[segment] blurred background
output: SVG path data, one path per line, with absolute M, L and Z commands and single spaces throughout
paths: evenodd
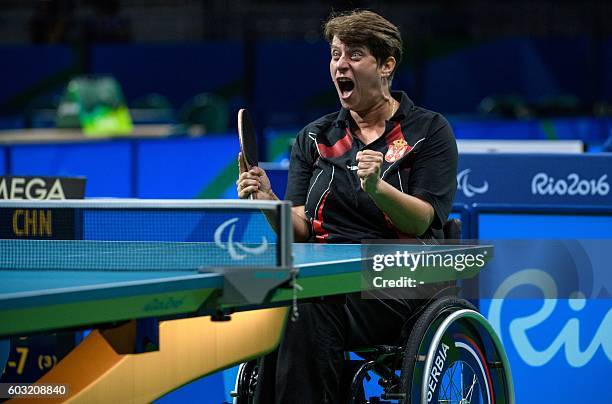
M 260 159 L 266 162 L 277 195 L 284 195 L 287 153 L 298 130 L 313 119 L 340 108 L 329 74 L 329 49 L 320 32 L 328 13 L 360 7 L 375 10 L 399 26 L 405 42 L 405 56 L 395 76 L 393 88 L 405 91 L 419 105 L 443 113 L 453 125 L 460 147 L 459 187 L 452 215 L 463 218 L 465 238 L 612 238 L 612 196 L 609 183 L 612 171 L 612 105 L 612 2 L 551 0 L 473 1 L 317 1 L 299 2 L 234 0 L 0 0 L 0 175 L 86 177 L 85 197 L 194 198 L 235 198 L 237 141 L 235 112 L 242 107 L 250 108 L 258 134 Z M 507 302 L 503 314 L 490 312 L 488 302 L 480 301 L 481 312 L 498 324 L 513 368 L 518 402 L 610 402 L 610 393 L 601 393 L 612 367 L 612 311 L 608 300 L 592 301 L 580 312 L 560 299 L 556 310 L 546 318 L 539 317 L 524 338 L 512 334 L 509 324 L 516 319 L 527 319 L 539 306 Z M 229 399 L 236 369 L 195 381 L 158 402 L 218 402 Z M 27 365 L 7 369 L 3 380 L 34 380 L 47 369 L 13 351 L 10 357 Z M 38 349 L 41 355 L 65 355 L 54 340 Z M 532 364 L 532 352 L 551 354 L 546 363 Z
M 610 117 L 612 97 L 611 3 L 603 1 L 383 1 L 323 2 L 156 0 L 2 0 L 0 16 L 0 58 L 3 72 L 0 84 L 0 128 L 35 128 L 55 126 L 56 110 L 69 80 L 79 75 L 110 76 L 117 80 L 134 123 L 200 124 L 193 132 L 219 133 L 235 127 L 235 111 L 242 106 L 251 108 L 259 131 L 300 128 L 312 119 L 338 108 L 338 101 L 328 74 L 328 47 L 321 37 L 321 24 L 332 10 L 339 11 L 355 7 L 372 8 L 399 25 L 405 40 L 405 58 L 396 75 L 393 87 L 405 90 L 417 104 L 444 113 L 454 122 L 458 138 L 480 136 L 473 122 L 510 119 L 534 121 L 560 117 Z M 604 142 L 609 132 L 592 122 L 575 120 L 577 127 L 530 128 L 530 137 L 582 139 L 595 146 Z

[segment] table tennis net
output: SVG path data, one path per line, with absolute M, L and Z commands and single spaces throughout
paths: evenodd
M 0 204 L 0 225 L 3 230 L 0 236 L 0 270 L 172 271 L 196 271 L 201 268 L 235 266 L 275 266 L 279 264 L 279 236 L 270 223 L 276 223 L 277 210 L 271 208 L 264 214 L 260 208 L 239 208 L 201 207 L 173 208 L 169 205 L 165 206 L 140 208 L 133 206 L 118 208 L 111 205 L 101 207 L 40 207 L 6 208 Z

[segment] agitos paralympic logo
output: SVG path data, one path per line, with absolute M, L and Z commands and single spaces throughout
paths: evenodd
M 268 242 L 266 237 L 262 236 L 260 245 L 253 247 L 249 247 L 242 243 L 234 240 L 234 236 L 236 228 L 236 224 L 239 219 L 237 218 L 231 218 L 222 223 L 215 231 L 214 236 L 214 241 L 217 246 L 222 249 L 227 250 L 230 256 L 234 260 L 241 260 L 247 257 L 247 255 L 258 255 L 264 253 L 268 247 Z M 228 233 L 226 237 L 224 237 L 224 233 Z
M 488 182 L 485 180 L 481 186 L 476 186 L 469 183 L 469 175 L 472 169 L 465 169 L 460 172 L 457 176 L 458 190 L 463 192 L 466 197 L 470 198 L 478 194 L 483 194 L 487 192 L 489 188 Z

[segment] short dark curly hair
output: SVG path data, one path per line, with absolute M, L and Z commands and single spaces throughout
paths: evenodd
M 348 12 L 338 13 L 333 13 L 324 24 L 324 35 L 327 41 L 331 44 L 335 35 L 345 44 L 355 46 L 355 45 L 366 46 L 380 65 L 389 57 L 392 56 L 396 59 L 396 67 L 401 62 L 403 45 L 400 31 L 396 26 L 380 15 L 371 11 L 365 10 L 353 10 Z M 394 71 L 389 78 L 392 78 Z

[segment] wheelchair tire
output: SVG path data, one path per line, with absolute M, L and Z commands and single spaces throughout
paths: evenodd
M 489 403 L 514 403 L 512 381 L 506 357 L 493 330 L 470 302 L 456 297 L 444 297 L 430 304 L 416 322 L 407 345 L 402 366 L 400 388 L 406 395 L 403 403 L 452 403 L 456 402 Z
M 239 367 L 235 389 L 232 395 L 234 396 L 233 400 L 233 404 L 249 404 L 253 403 L 259 368 L 259 360 L 256 359 L 243 363 Z

